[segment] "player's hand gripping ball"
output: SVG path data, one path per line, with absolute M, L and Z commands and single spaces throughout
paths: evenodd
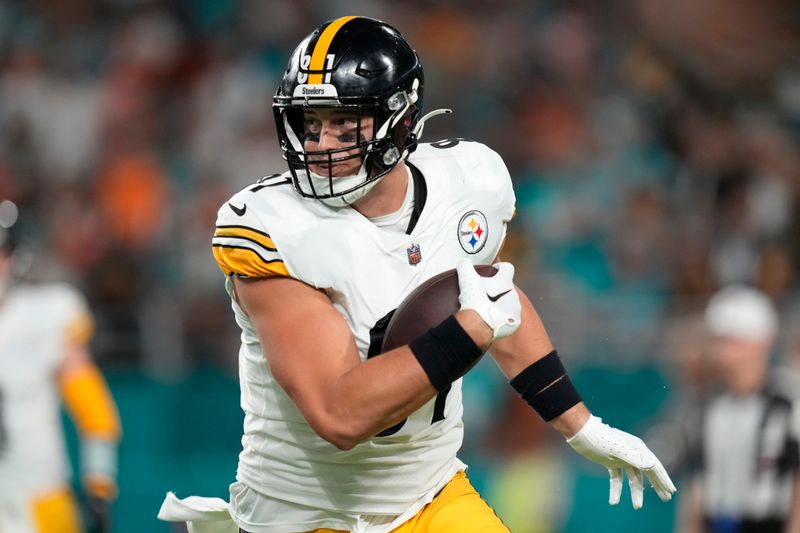
M 512 334 L 520 324 L 520 308 L 519 297 L 513 285 L 513 267 L 508 263 L 499 263 L 495 266 L 485 265 L 474 266 L 467 260 L 463 260 L 457 269 L 448 270 L 429 279 L 409 294 L 396 310 L 389 322 L 383 340 L 381 352 L 385 352 L 408 343 L 461 309 L 474 309 L 493 331 L 493 340 Z

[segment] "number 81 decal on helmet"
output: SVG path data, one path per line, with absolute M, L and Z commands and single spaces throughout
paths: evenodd
M 300 84 L 304 84 L 308 83 L 308 76 L 309 78 L 308 70 L 310 67 L 311 59 L 311 55 L 304 55 L 301 60 L 300 67 L 297 74 L 297 82 Z M 331 81 L 331 73 L 335 59 L 335 54 L 326 54 L 325 67 L 326 72 L 324 75 L 324 83 L 329 84 Z

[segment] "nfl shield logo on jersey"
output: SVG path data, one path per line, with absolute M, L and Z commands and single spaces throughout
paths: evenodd
M 410 265 L 415 265 L 419 263 L 422 258 L 421 254 L 420 245 L 412 243 L 408 249 L 407 247 L 408 260 Z

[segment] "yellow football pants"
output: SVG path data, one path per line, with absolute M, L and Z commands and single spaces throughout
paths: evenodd
M 74 496 L 71 490 L 65 488 L 41 495 L 35 498 L 32 505 L 34 519 L 39 533 L 77 533 L 81 531 L 79 510 Z
M 82 529 L 80 515 L 76 500 L 70 488 L 63 487 L 35 495 L 20 495 L 9 500 L 0 501 L 0 533 L 80 533 Z
M 392 533 L 509 533 L 509 531 L 492 509 L 480 496 L 471 484 L 463 472 L 458 472 L 436 497 L 433 501 L 424 507 L 411 519 L 392 531 Z M 318 529 L 308 533 L 347 533 L 339 531 L 327 529 Z

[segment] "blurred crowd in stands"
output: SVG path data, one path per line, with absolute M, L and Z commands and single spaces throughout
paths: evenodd
M 322 21 L 346 14 L 363 14 L 393 23 L 416 46 L 426 70 L 426 108 L 450 107 L 455 114 L 429 122 L 424 141 L 463 136 L 487 143 L 504 156 L 517 186 L 517 217 L 504 254 L 512 260 L 568 365 L 632 365 L 654 361 L 692 376 L 694 315 L 717 288 L 734 281 L 754 284 L 775 299 L 789 333 L 781 348 L 787 357 L 800 343 L 791 333 L 800 316 L 797 269 L 800 260 L 800 8 L 790 0 L 556 1 L 508 0 L 378 1 L 356 0 L 4 0 L 0 2 L 0 195 L 20 204 L 35 275 L 68 279 L 87 292 L 98 320 L 97 353 L 103 366 L 133 366 L 155 376 L 175 376 L 203 360 L 233 371 L 239 336 L 209 247 L 217 209 L 234 191 L 262 176 L 283 170 L 269 106 L 292 46 Z M 507 450 L 526 440 L 500 434 L 493 449 Z M 520 427 L 514 407 L 508 409 L 506 427 Z

